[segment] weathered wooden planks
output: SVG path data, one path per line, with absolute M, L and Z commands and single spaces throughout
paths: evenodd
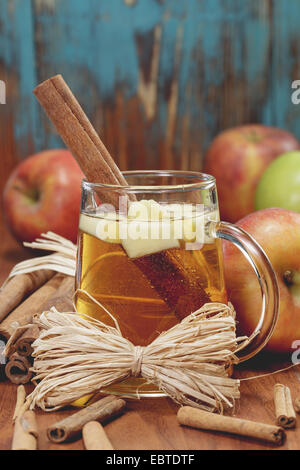
M 291 103 L 291 81 L 300 77 L 300 66 L 298 36 L 300 9 L 298 0 L 151 0 L 1 0 L 0 17 L 0 78 L 7 83 L 7 105 L 0 105 L 0 144 L 5 166 L 1 172 L 4 176 L 17 160 L 34 151 L 63 145 L 30 92 L 36 83 L 58 72 L 63 74 L 89 115 L 110 150 L 116 157 L 121 168 L 155 168 L 200 169 L 204 152 L 212 138 L 222 129 L 246 122 L 262 122 L 287 128 L 300 136 L 300 108 Z

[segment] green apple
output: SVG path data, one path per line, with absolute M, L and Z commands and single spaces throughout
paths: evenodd
M 257 184 L 268 165 L 284 153 L 300 149 L 300 143 L 293 135 L 285 130 L 259 124 L 248 124 L 227 129 L 216 136 L 205 153 L 204 172 L 210 174 L 216 178 L 221 219 L 225 221 L 234 223 L 254 211 L 254 201 Z
M 257 187 L 255 195 L 255 209 L 258 210 L 267 208 L 276 207 L 300 212 L 300 151 L 291 151 L 281 155 L 270 164 L 263 173 Z

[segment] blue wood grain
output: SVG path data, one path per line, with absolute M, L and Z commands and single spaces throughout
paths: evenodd
M 286 128 L 295 133 L 300 139 L 300 107 L 294 105 L 291 101 L 291 85 L 292 81 L 298 79 L 300 75 L 300 53 L 299 30 L 300 6 L 299 1 L 295 0 L 277 0 L 274 2 L 273 37 L 273 54 L 271 68 L 271 75 L 269 84 L 270 88 L 269 97 L 267 105 L 268 117 L 268 122 L 273 122 L 278 126 Z
M 0 0 L 0 80 L 5 72 L 8 79 L 16 81 L 16 89 L 11 98 L 15 137 L 19 154 L 25 157 L 32 145 L 35 150 L 63 145 L 31 94 L 35 84 L 56 73 L 62 73 L 94 123 L 97 129 L 123 167 L 168 167 L 200 169 L 204 152 L 213 137 L 224 128 L 248 122 L 261 122 L 289 129 L 300 137 L 300 108 L 290 102 L 292 80 L 300 78 L 299 38 L 300 10 L 298 0 L 101 0 Z
M 33 139 L 37 145 L 43 145 L 40 138 L 40 131 L 38 123 L 38 108 L 32 97 L 32 90 L 36 83 L 36 77 L 32 7 L 31 2 L 25 2 L 21 0 L 2 1 L 1 6 L 0 50 L 2 67 L 1 68 L 1 78 L 7 83 L 7 90 L 11 91 L 7 98 L 7 107 L 13 112 L 14 122 L 14 133 L 16 141 L 24 154 L 32 150 L 32 145 L 29 140 Z M 11 82 L 16 82 L 16 87 L 12 86 Z

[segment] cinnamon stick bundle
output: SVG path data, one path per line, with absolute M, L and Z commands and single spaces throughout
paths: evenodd
M 73 311 L 72 297 L 74 293 L 74 278 L 61 274 L 56 274 L 48 283 L 33 294 L 14 311 L 9 316 L 7 320 L 13 316 L 15 322 L 20 323 L 28 322 L 27 326 L 17 328 L 12 334 L 6 346 L 6 354 L 8 361 L 5 367 L 5 374 L 10 381 L 16 384 L 24 384 L 29 382 L 33 375 L 30 369 L 32 365 L 32 359 L 31 357 L 32 349 L 31 345 L 39 335 L 39 328 L 31 323 L 33 315 L 39 314 L 54 307 L 62 311 Z M 6 332 L 7 336 L 12 329 L 11 326 Z M 0 325 L 0 330 L 3 335 L 3 325 Z
M 25 357 L 29 357 L 33 351 L 32 344 L 39 335 L 39 329 L 37 325 L 33 325 L 24 331 L 24 332 L 19 338 L 14 345 L 14 347 L 17 353 L 21 356 Z
M 73 437 L 81 431 L 84 425 L 90 421 L 98 421 L 102 422 L 118 415 L 124 410 L 126 404 L 125 401 L 114 396 L 110 395 L 105 397 L 58 422 L 50 426 L 47 430 L 48 437 L 52 442 L 59 443 L 63 442 Z
M 8 340 L 19 326 L 23 326 L 31 323 L 32 316 L 43 309 L 47 300 L 56 293 L 61 283 L 66 276 L 60 273 L 57 273 L 48 281 L 23 302 L 4 319 L 0 325 L 0 335 Z
M 31 353 L 32 353 L 32 349 L 31 345 L 38 336 L 39 334 L 39 329 L 37 325 L 33 325 L 29 324 L 22 326 L 18 327 L 11 336 L 8 341 L 6 345 L 5 352 L 6 357 L 11 357 L 14 353 L 18 353 L 19 356 L 30 357 Z
M 207 430 L 224 432 L 258 439 L 273 443 L 277 445 L 282 445 L 285 438 L 285 431 L 281 427 L 247 420 L 216 414 L 204 411 L 188 406 L 182 406 L 177 413 L 177 418 L 180 424 L 200 429 Z
M 72 302 L 72 298 L 74 293 L 74 278 L 70 276 L 65 276 L 62 280 L 59 287 L 56 292 L 47 299 L 38 313 L 48 310 L 53 307 L 60 311 L 73 311 L 74 307 Z M 31 345 L 39 335 L 39 327 L 35 324 L 29 327 L 21 334 L 19 338 L 16 338 L 14 345 L 15 351 L 22 356 L 28 357 L 32 354 L 32 349 Z
M 5 366 L 5 373 L 7 377 L 12 383 L 17 384 L 24 384 L 28 383 L 31 379 L 33 375 L 32 371 L 30 370 L 32 365 L 32 360 L 23 356 L 21 356 L 15 351 L 10 357 L 8 361 Z
M 76 159 L 88 181 L 95 183 L 110 184 L 122 186 L 127 186 L 127 182 L 74 96 L 60 74 L 45 81 L 35 88 L 34 93 L 60 135 Z M 162 295 L 162 271 L 168 274 L 163 280 L 163 299 L 180 320 L 210 300 L 200 283 L 197 272 L 191 270 L 186 272 L 185 267 L 175 259 L 170 250 L 166 250 L 162 253 L 158 253 L 153 256 L 145 256 L 134 261 L 137 265 L 148 278 L 152 286 Z M 121 188 L 119 192 L 101 191 L 101 200 L 112 204 L 118 209 Z
M 0 291 L 0 322 L 16 307 L 28 296 L 52 278 L 55 273 L 51 270 L 42 269 L 26 274 L 20 274 L 13 277 L 7 281 Z

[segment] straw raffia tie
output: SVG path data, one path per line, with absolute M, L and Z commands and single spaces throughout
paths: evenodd
M 142 346 L 135 346 L 133 352 L 133 362 L 131 368 L 131 375 L 134 377 L 139 377 L 141 373 L 142 363 L 144 351 L 145 348 Z
M 54 307 L 32 321 L 40 327 L 40 335 L 32 345 L 34 361 L 33 367 L 35 388 L 29 397 L 31 408 L 38 406 L 46 411 L 56 410 L 83 396 L 104 390 L 111 385 L 133 376 L 141 376 L 179 404 L 186 404 L 206 410 L 221 412 L 224 406 L 232 407 L 236 398 L 239 398 L 239 381 L 228 376 L 228 367 L 238 361 L 236 352 L 250 342 L 247 337 L 236 338 L 235 329 L 235 312 L 231 304 L 208 303 L 168 330 L 162 333 L 148 346 L 136 346 L 124 338 L 114 317 L 107 311 L 115 323 L 114 327 L 88 316 L 74 312 L 60 313 Z

